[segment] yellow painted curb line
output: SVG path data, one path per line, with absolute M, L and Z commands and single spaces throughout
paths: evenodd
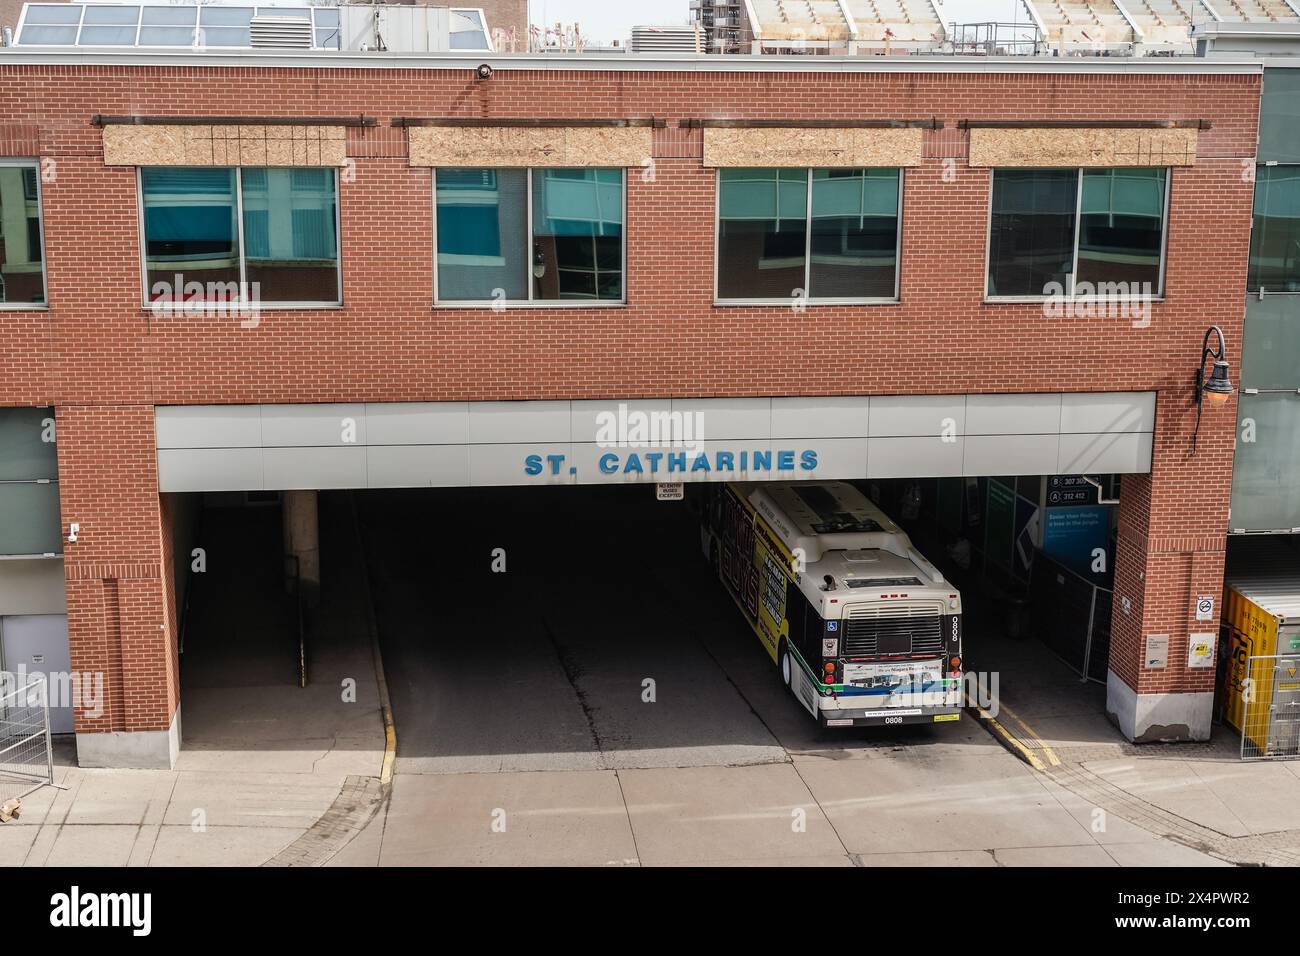
M 1049 745 L 1032 729 L 1029 724 L 1004 704 L 999 704 L 1000 710 L 1005 712 L 1035 741 L 1040 745 L 1051 766 L 1060 766 L 1061 762 Z
M 1038 771 L 1047 771 L 1047 765 L 1015 735 L 1009 731 L 987 711 L 974 702 L 967 696 L 966 707 L 978 721 L 989 729 L 990 734 L 1007 749 Z M 1043 745 L 1054 765 L 1059 765 L 1059 761 L 1047 746 L 1013 713 L 1012 717 Z M 1008 710 L 1004 706 L 1000 706 L 1000 710 Z
M 380 777 L 381 785 L 387 787 L 392 783 L 397 739 L 386 679 L 384 672 L 377 636 L 372 627 L 372 649 L 385 732 L 385 748 Z
M 1011 749 L 1034 769 L 1040 771 L 1045 771 L 1047 768 L 1037 756 L 1031 751 L 1014 735 L 1009 732 L 994 718 L 990 716 L 985 712 L 981 712 L 981 719 L 993 728 L 995 736 L 1007 747 Z
M 394 770 L 397 740 L 391 702 L 383 664 L 372 597 L 369 585 L 369 577 L 365 565 L 365 557 L 355 497 L 349 494 L 349 506 L 352 514 L 355 540 L 362 567 L 361 582 L 367 618 L 367 625 L 372 645 L 372 655 L 384 727 L 385 745 L 380 777 L 381 785 L 386 788 L 391 785 Z

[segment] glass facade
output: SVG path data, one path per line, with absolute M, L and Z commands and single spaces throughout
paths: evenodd
M 1300 397 L 1293 391 L 1286 392 L 1239 393 L 1239 413 L 1229 531 L 1290 531 L 1300 527 L 1300 449 Z
M 1248 290 L 1252 292 L 1300 292 L 1300 165 L 1260 165 L 1256 171 L 1253 222 L 1248 277 Z
M 0 161 L 0 305 L 17 306 L 43 306 L 46 302 L 38 171 L 35 163 L 10 164 Z
M 437 298 L 439 302 L 562 301 L 622 302 L 624 295 L 624 173 L 618 169 L 537 169 L 445 168 L 436 170 L 437 262 Z
M 719 212 L 717 258 L 717 297 L 721 300 L 790 299 L 857 299 L 894 298 L 897 294 L 899 175 L 898 169 L 797 169 L 736 168 L 719 170 Z
M 992 298 L 1111 293 L 1124 296 L 1156 296 L 1161 294 L 1167 169 L 1160 168 L 1119 168 L 1111 169 L 998 169 L 993 174 L 987 294 Z
M 206 168 L 168 167 L 140 169 L 147 300 L 226 301 L 242 296 L 262 303 L 334 304 L 340 301 L 336 171 L 325 168 Z M 240 283 L 247 283 L 245 296 Z
M 0 408 L 0 556 L 59 554 L 62 550 L 61 522 L 57 481 L 58 475 L 53 409 L 45 407 Z

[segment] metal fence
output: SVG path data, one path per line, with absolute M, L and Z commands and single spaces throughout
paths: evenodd
M 1106 682 L 1111 623 L 1112 589 L 1098 586 L 1043 552 L 1035 551 L 1030 587 L 1030 602 L 1035 631 L 1046 644 L 1085 680 Z
M 0 803 L 27 795 L 45 785 L 53 784 L 53 760 L 49 716 L 48 685 L 43 675 L 23 676 L 27 682 L 19 687 L 14 674 L 0 672 Z
M 1250 656 L 1242 688 L 1241 755 L 1243 760 L 1300 758 L 1300 655 Z

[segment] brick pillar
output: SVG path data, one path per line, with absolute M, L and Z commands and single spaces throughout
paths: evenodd
M 61 406 L 55 409 L 71 660 L 84 685 L 103 689 L 90 700 L 84 692 L 75 712 L 79 765 L 95 767 L 170 768 L 175 763 L 180 737 L 176 614 L 170 558 L 171 523 L 158 491 L 153 406 Z M 80 525 L 76 542 L 66 541 L 71 523 Z
M 1192 452 L 1191 437 L 1195 422 L 1190 360 L 1186 386 L 1159 391 L 1152 473 L 1122 478 L 1106 710 L 1127 738 L 1135 742 L 1208 739 L 1212 714 L 1215 671 L 1213 649 L 1208 667 L 1189 667 L 1190 634 L 1207 634 L 1217 641 L 1231 484 L 1236 408 L 1204 409 L 1196 452 Z M 1196 621 L 1196 601 L 1202 595 L 1215 597 L 1213 620 Z M 1152 638 L 1168 638 L 1164 666 L 1157 666 L 1147 653 L 1164 642 Z

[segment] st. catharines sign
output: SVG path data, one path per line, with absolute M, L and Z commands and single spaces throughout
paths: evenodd
M 761 449 L 723 450 L 694 452 L 662 450 L 626 451 L 609 451 L 601 453 L 595 464 L 601 475 L 645 476 L 644 481 L 655 482 L 663 475 L 679 476 L 688 480 L 706 478 L 716 473 L 739 479 L 752 478 L 768 478 L 779 475 L 795 477 L 802 472 L 806 478 L 818 467 L 818 452 L 814 449 Z M 577 465 L 565 453 L 531 453 L 524 456 L 523 469 L 527 476 L 544 476 L 578 475 Z

